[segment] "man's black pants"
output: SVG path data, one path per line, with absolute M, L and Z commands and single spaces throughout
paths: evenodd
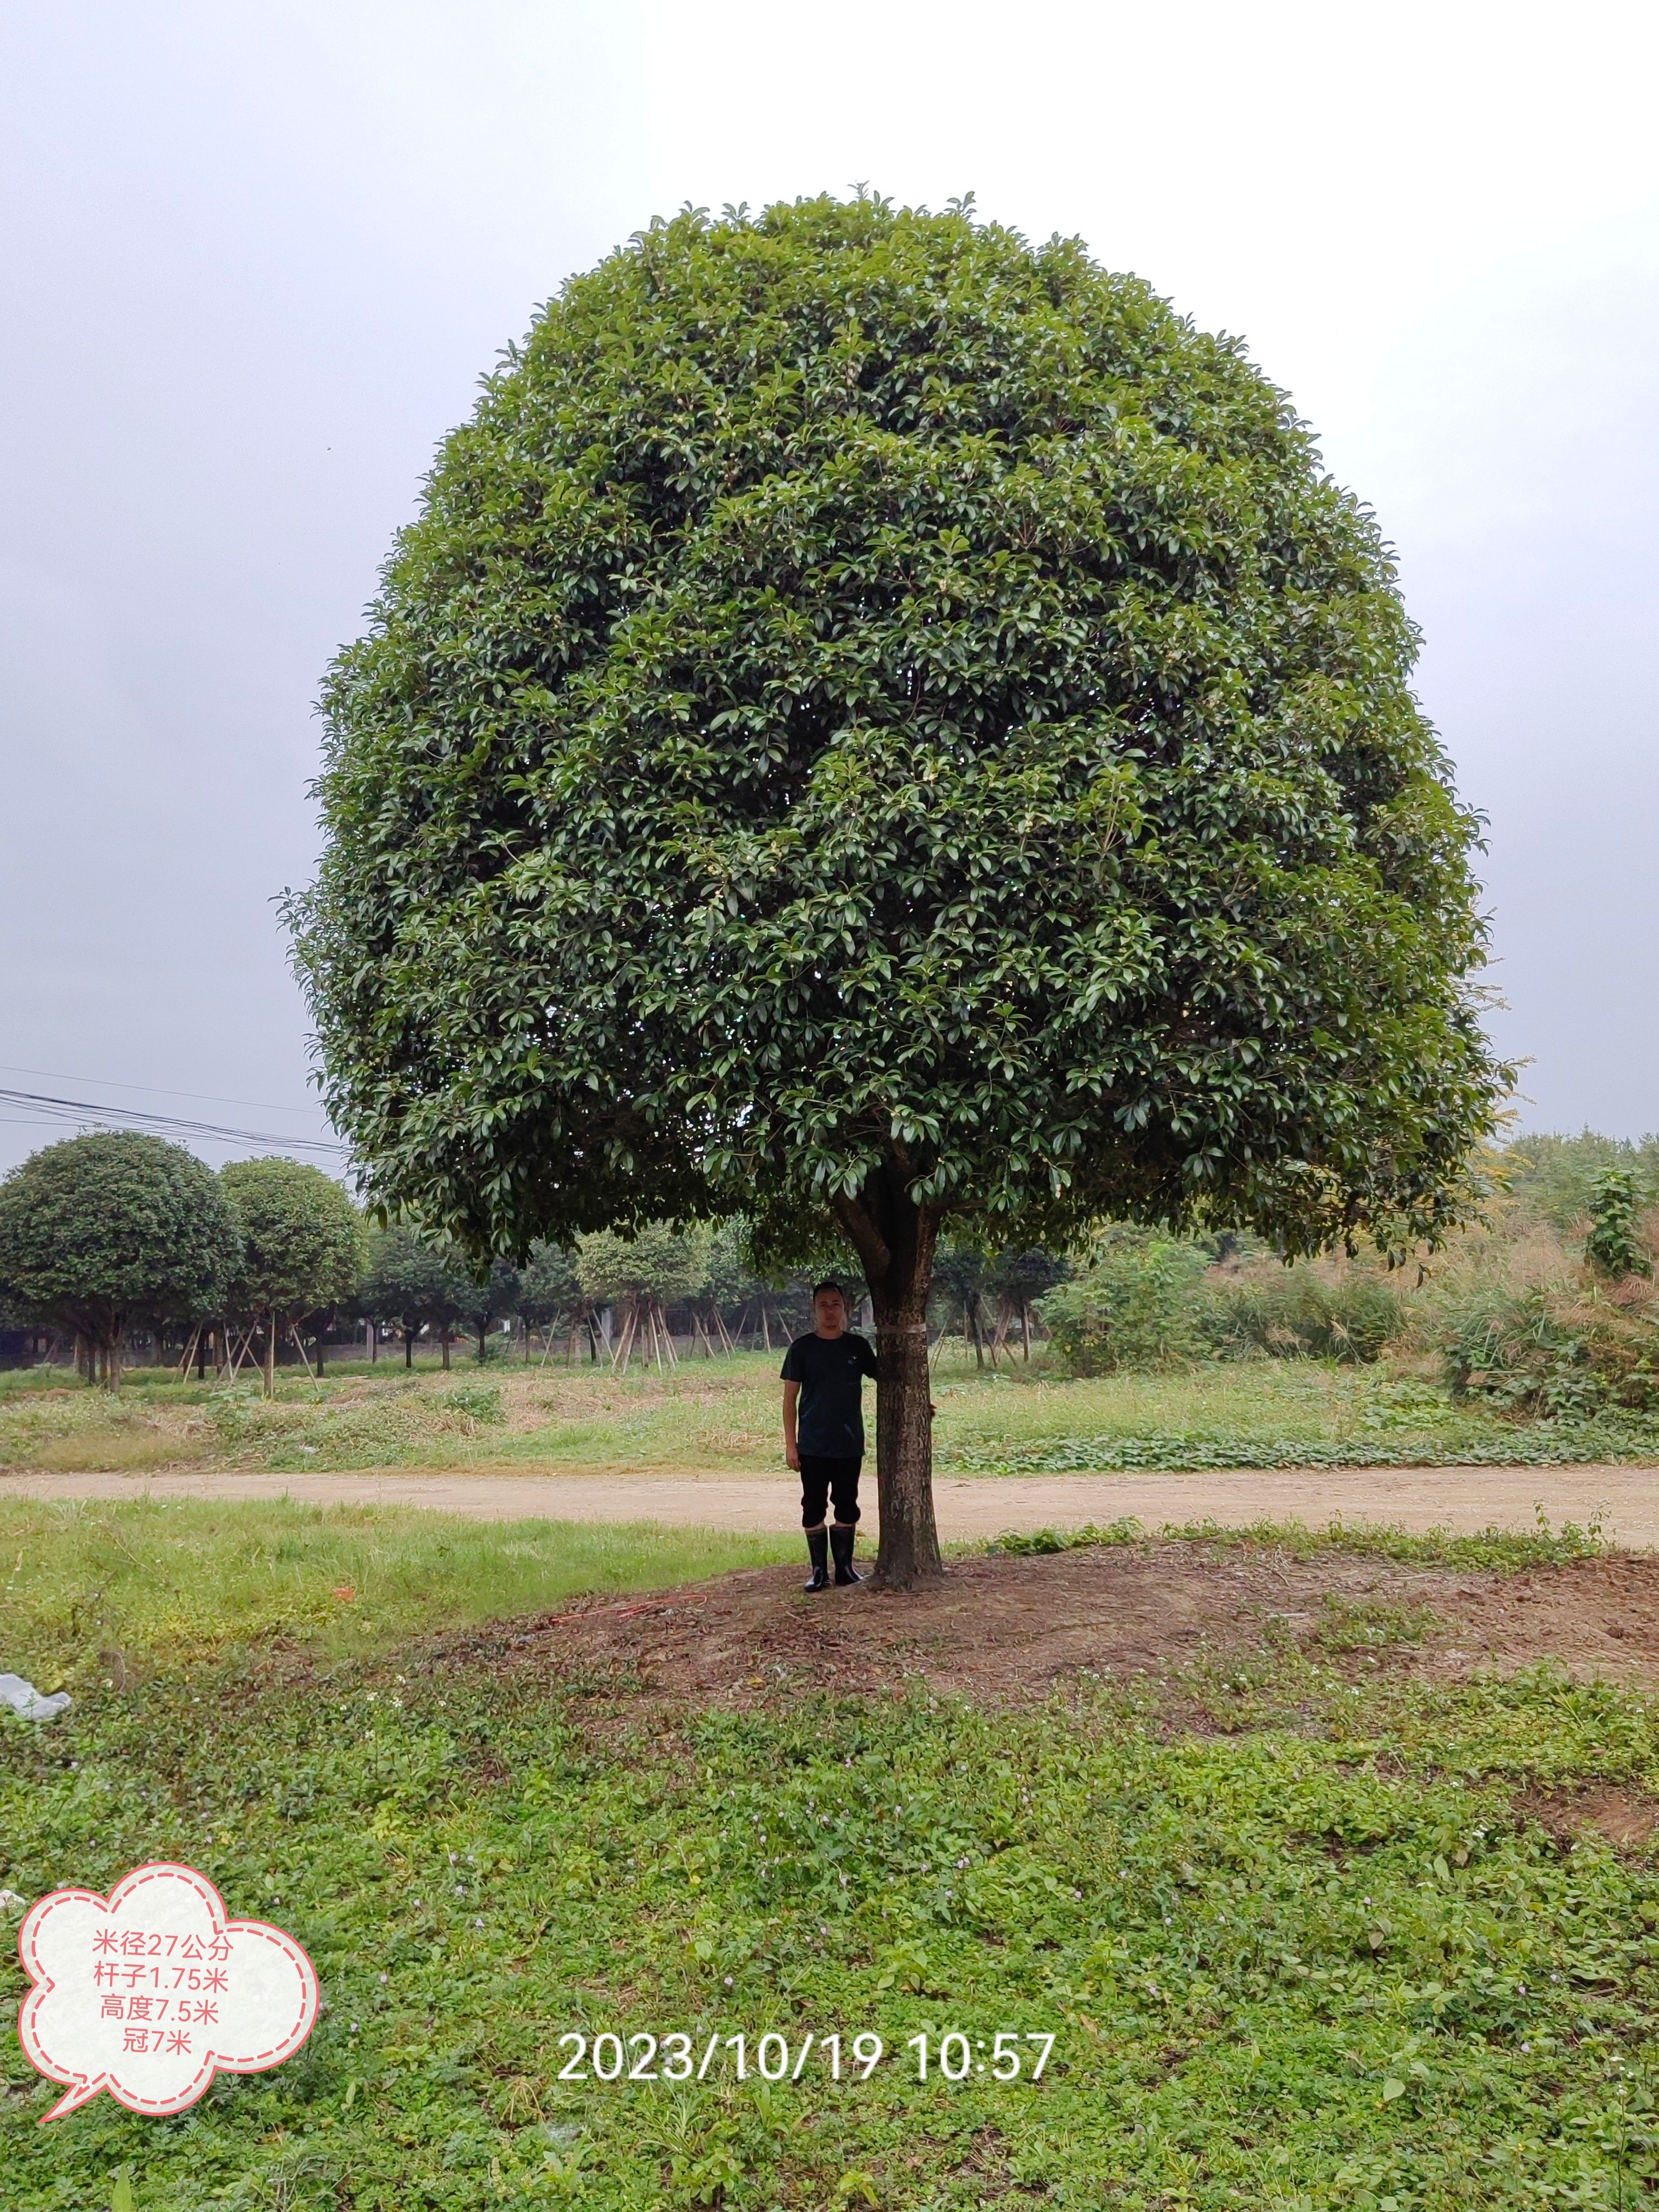
M 836 1522 L 845 1524 L 855 1524 L 860 1516 L 857 1496 L 862 1458 L 800 1454 L 803 1528 L 811 1530 L 824 1525 L 827 1503 L 833 1498 Z

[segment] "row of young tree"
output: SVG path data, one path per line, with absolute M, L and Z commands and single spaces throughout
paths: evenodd
M 365 1248 L 362 1213 L 344 1190 L 321 1170 L 276 1157 L 231 1164 L 216 1173 L 185 1148 L 145 1134 L 110 1133 L 70 1139 L 36 1153 L 0 1183 L 0 1304 L 13 1318 L 55 1328 L 73 1339 L 82 1371 L 112 1389 L 118 1389 L 126 1345 L 134 1329 L 179 1326 L 216 1335 L 222 1360 L 239 1368 L 254 1358 L 270 1390 L 280 1346 L 298 1342 L 305 1318 L 350 1297 L 362 1273 Z
M 325 1328 L 359 1319 L 402 1334 L 406 1364 L 423 1334 L 439 1341 L 446 1366 L 457 1333 L 472 1334 L 482 1362 L 492 1333 L 511 1320 L 551 1342 L 557 1333 L 623 1367 L 634 1359 L 672 1364 L 676 1334 L 714 1353 L 744 1338 L 766 1345 L 809 1322 L 811 1274 L 830 1269 L 845 1282 L 855 1308 L 867 1293 L 856 1257 L 826 1253 L 815 1268 L 777 1279 L 757 1274 L 748 1257 L 744 1224 L 647 1224 L 628 1237 L 607 1230 L 580 1236 L 569 1250 L 544 1241 L 518 1267 L 499 1258 L 481 1272 L 459 1250 L 398 1225 L 373 1230 L 346 1192 L 321 1170 L 277 1157 L 233 1164 L 214 1173 L 186 1150 L 149 1135 L 112 1133 L 73 1138 L 37 1153 L 0 1185 L 0 1306 L 15 1321 L 52 1328 L 73 1340 L 82 1373 L 117 1389 L 129 1337 L 140 1328 L 174 1345 L 179 1366 L 233 1376 L 251 1367 L 271 1393 L 278 1360 L 291 1352 L 309 1366 L 308 1339 L 320 1361 Z M 1069 1272 L 1066 1262 L 1043 1250 L 984 1251 L 963 1243 L 943 1248 L 935 1275 L 940 1326 L 959 1328 L 981 1364 L 1017 1344 L 1029 1358 L 1035 1304 Z

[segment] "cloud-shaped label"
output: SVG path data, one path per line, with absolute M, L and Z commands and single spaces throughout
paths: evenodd
M 62 1888 L 36 1901 L 24 1918 L 18 1936 L 19 1958 L 34 1985 L 19 2013 L 19 2038 L 28 2059 L 43 2075 L 70 2087 L 41 2122 L 63 2116 L 104 2089 L 131 2111 L 160 2116 L 179 2112 L 204 2096 L 218 2070 L 250 2074 L 281 2064 L 301 2047 L 316 2021 L 319 1987 L 311 1960 L 292 1937 L 266 1922 L 228 1920 L 220 1893 L 201 1873 L 183 1865 L 156 1863 L 136 1869 L 106 1897 L 88 1890 Z

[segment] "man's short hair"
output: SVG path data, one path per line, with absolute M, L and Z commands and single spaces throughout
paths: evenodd
M 834 1293 L 842 1297 L 843 1304 L 847 1304 L 845 1290 L 839 1282 L 832 1279 L 826 1279 L 814 1285 L 811 1294 L 814 1303 L 821 1294 Z

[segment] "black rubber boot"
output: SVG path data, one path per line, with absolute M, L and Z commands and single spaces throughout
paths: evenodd
M 829 1561 L 829 1536 L 824 1529 L 807 1532 L 806 1540 L 812 1567 L 811 1576 L 804 1587 L 807 1593 L 815 1593 L 830 1586 Z
M 838 1587 L 860 1583 L 865 1578 L 854 1571 L 852 1563 L 856 1531 L 854 1526 L 834 1525 L 829 1531 L 829 1541 L 835 1562 L 834 1581 Z

